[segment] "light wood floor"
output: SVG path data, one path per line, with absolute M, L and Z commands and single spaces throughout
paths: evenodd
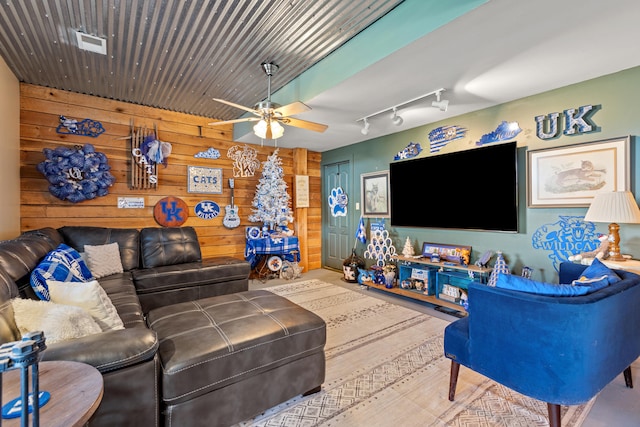
M 626 388 L 621 374 L 600 393 L 582 427 L 640 427 L 640 358 L 632 364 L 632 372 L 635 385 L 633 389 Z M 458 318 L 434 310 L 431 304 L 414 301 L 406 298 L 388 294 L 382 291 L 362 289 L 357 283 L 349 283 L 343 280 L 342 273 L 327 269 L 317 269 L 303 273 L 302 277 L 292 280 L 295 281 L 317 279 L 360 292 L 365 292 L 370 296 L 388 300 L 393 302 L 452 322 Z M 261 289 L 290 282 L 282 279 L 273 279 L 263 282 L 251 279 L 249 289 Z

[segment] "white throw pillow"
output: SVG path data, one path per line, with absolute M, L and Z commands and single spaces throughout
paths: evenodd
M 102 332 L 100 327 L 89 313 L 79 307 L 58 304 L 48 301 L 42 301 L 27 299 L 15 298 L 11 301 L 14 312 L 15 322 L 21 334 L 36 331 L 44 331 L 46 343 L 51 344 Z
M 87 260 L 88 267 L 95 278 L 99 278 L 114 274 L 123 272 L 123 269 L 118 242 L 104 245 L 84 245 L 84 254 Z
M 119 329 L 124 329 L 123 323 L 119 316 L 115 307 L 110 299 L 104 290 L 96 280 L 83 283 L 50 281 L 46 281 L 49 288 L 50 297 L 52 302 L 62 304 L 76 306 L 81 308 L 88 312 L 98 324 L 103 331 Z

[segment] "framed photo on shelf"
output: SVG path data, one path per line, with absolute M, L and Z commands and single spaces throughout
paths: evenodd
M 527 204 L 529 208 L 570 207 L 587 207 L 597 193 L 629 190 L 630 184 L 630 136 L 548 149 L 527 151 Z
M 462 251 L 466 250 L 470 255 L 472 247 L 467 245 L 457 245 L 423 242 L 422 251 L 422 256 L 425 258 L 430 258 L 432 254 L 437 253 L 442 261 L 455 262 L 453 263 L 462 264 Z
M 389 170 L 362 174 L 361 175 L 361 194 L 362 216 L 370 218 L 390 218 L 390 199 L 389 176 Z

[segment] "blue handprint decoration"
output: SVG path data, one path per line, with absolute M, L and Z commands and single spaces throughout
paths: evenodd
M 330 196 L 328 197 L 328 201 L 331 213 L 333 217 L 346 216 L 347 212 L 348 197 L 340 186 L 331 190 Z

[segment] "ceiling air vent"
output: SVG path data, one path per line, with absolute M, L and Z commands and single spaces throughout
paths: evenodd
M 107 54 L 106 39 L 101 38 L 77 31 L 76 30 L 76 34 L 79 48 L 83 50 L 99 53 L 105 55 Z

